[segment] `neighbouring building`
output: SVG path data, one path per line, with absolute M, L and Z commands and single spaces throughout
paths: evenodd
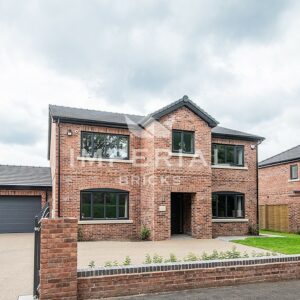
M 267 159 L 259 163 L 259 205 L 288 205 L 288 231 L 293 232 L 298 232 L 300 229 L 300 180 L 299 176 L 300 156 L 300 145 L 295 147 Z
M 168 240 L 172 234 L 186 233 L 196 238 L 209 238 L 221 235 L 243 235 L 256 230 L 258 201 L 257 188 L 257 145 L 264 139 L 261 137 L 217 126 L 218 122 L 185 96 L 183 98 L 147 116 L 141 116 L 49 105 L 49 134 L 48 157 L 50 161 L 52 177 L 52 195 L 51 208 L 53 217 L 78 217 L 80 238 L 84 240 L 125 239 L 136 239 L 143 225 L 150 230 L 152 240 Z
M 34 226 L 34 217 L 41 211 L 41 207 L 48 201 L 51 202 L 51 193 L 52 185 L 50 167 L 44 167 L 20 166 L 4 165 L 0 165 L 0 233 L 27 232 L 33 232 Z

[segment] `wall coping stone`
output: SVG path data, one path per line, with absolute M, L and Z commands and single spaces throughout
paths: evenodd
M 114 275 L 143 273 L 160 272 L 179 270 L 203 269 L 221 267 L 234 267 L 254 265 L 271 264 L 277 263 L 300 262 L 300 255 L 282 255 L 278 256 L 268 256 L 252 258 L 229 259 L 223 260 L 197 261 L 193 262 L 169 263 L 138 265 L 122 266 L 108 267 L 92 268 L 77 269 L 77 276 L 82 278 L 83 277 L 106 276 Z

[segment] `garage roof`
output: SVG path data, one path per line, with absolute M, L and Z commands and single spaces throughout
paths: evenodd
M 0 165 L 0 187 L 52 187 L 51 172 L 49 167 L 44 167 L 24 166 L 4 165 Z

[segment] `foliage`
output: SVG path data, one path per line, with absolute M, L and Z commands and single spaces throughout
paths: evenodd
M 158 255 L 159 254 L 154 254 L 153 257 L 152 261 L 154 262 L 152 263 L 162 263 L 163 261 L 163 257 Z
M 141 229 L 140 236 L 141 240 L 148 240 L 150 237 L 150 231 L 144 224 Z
M 89 261 L 91 262 L 87 265 L 91 268 L 94 268 L 95 266 L 95 261 Z
M 123 264 L 125 266 L 131 265 L 131 258 L 128 256 L 126 256 L 124 261 Z
M 77 240 L 80 241 L 78 242 L 83 241 L 83 231 L 81 227 L 78 227 Z
M 146 257 L 144 262 L 142 263 L 147 264 L 151 264 L 152 263 L 152 259 L 150 255 L 148 254 L 146 254 Z

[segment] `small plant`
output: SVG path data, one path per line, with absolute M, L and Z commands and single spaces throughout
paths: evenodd
M 174 262 L 172 263 L 176 262 L 178 262 L 181 260 L 178 260 L 176 256 L 174 255 L 176 254 L 170 253 L 169 258 L 164 261 L 165 263 L 169 263 Z
M 256 226 L 254 225 L 249 225 L 248 230 L 248 234 L 251 235 L 257 235 L 258 232 Z
M 78 227 L 78 229 L 77 240 L 80 241 L 78 242 L 83 241 L 83 231 L 81 227 Z
M 200 260 L 198 256 L 195 254 L 191 252 L 184 258 L 184 260 L 185 262 L 194 261 Z
M 144 264 L 151 264 L 152 263 L 152 259 L 150 255 L 148 254 L 146 254 L 146 258 L 145 259 Z
M 88 265 L 91 269 L 95 267 L 95 261 L 90 261 L 90 263 Z
M 141 240 L 148 240 L 150 236 L 150 231 L 144 224 L 141 229 L 140 236 Z
M 113 265 L 112 261 L 106 261 L 104 265 L 106 267 L 112 267 Z
M 131 258 L 128 256 L 126 256 L 124 261 L 123 264 L 125 266 L 131 265 Z
M 162 263 L 163 261 L 163 257 L 158 255 L 159 254 L 154 254 L 153 257 L 153 263 Z

